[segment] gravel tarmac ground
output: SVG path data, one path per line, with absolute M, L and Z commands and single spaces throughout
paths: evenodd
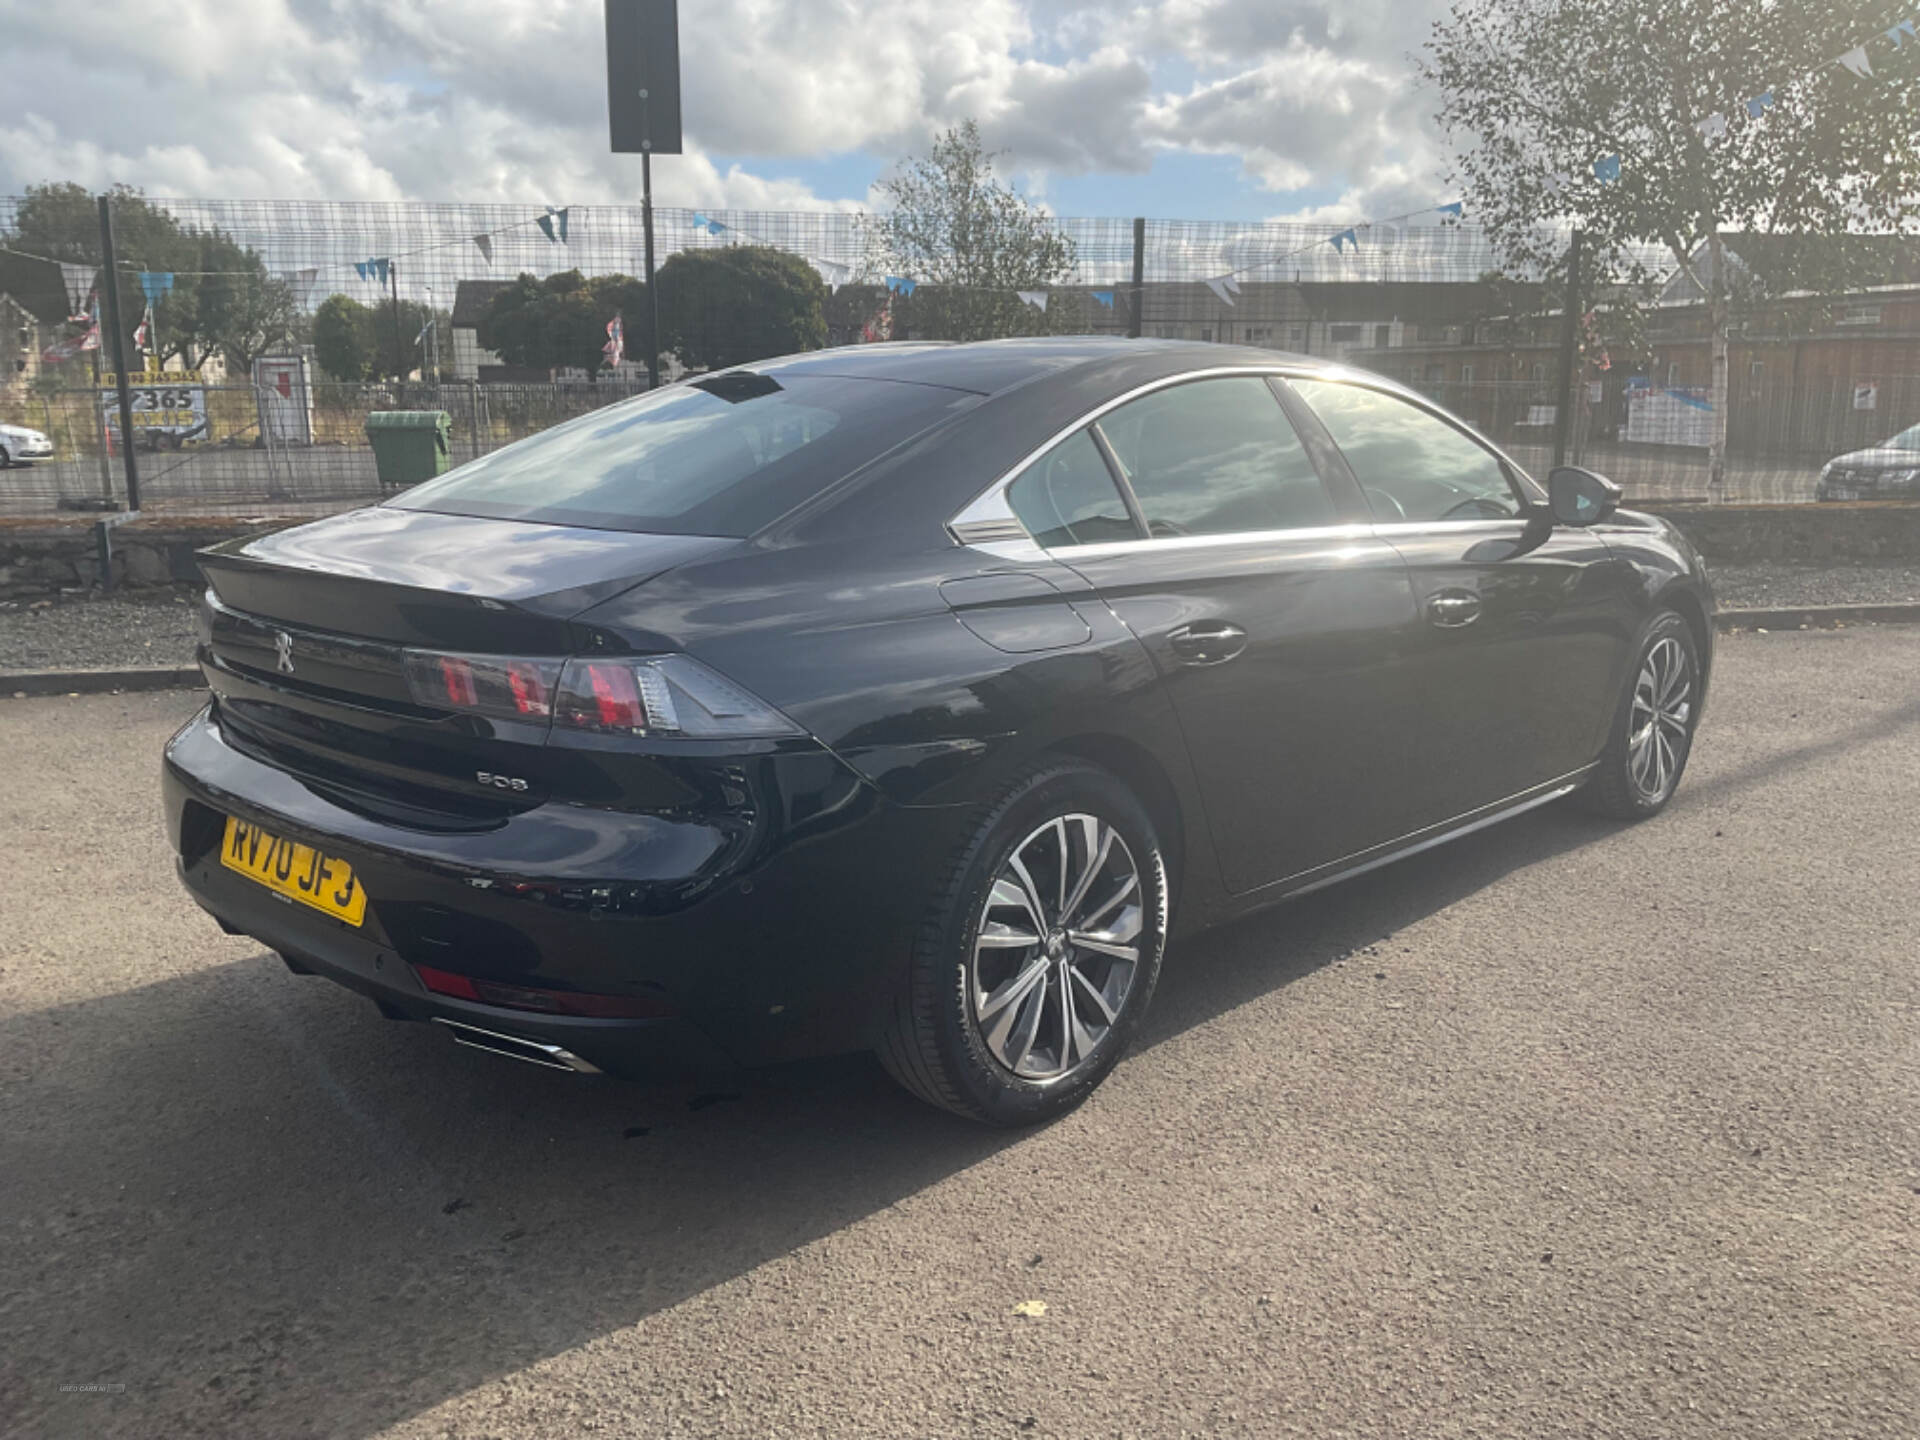
M 1664 817 L 1626 829 L 1556 805 L 1173 949 L 1143 1043 L 1084 1108 L 1042 1131 L 999 1135 L 917 1106 L 862 1058 L 791 1068 L 718 1095 L 577 1080 L 464 1051 L 218 931 L 174 883 L 154 801 L 159 747 L 199 701 L 183 693 L 0 702 L 0 739 L 13 765 L 0 808 L 9 853 L 0 1024 L 0 1434 L 36 1437 L 1060 1436 L 1549 1437 L 1691 1440 L 1911 1437 L 1920 1432 L 1920 784 L 1920 627 L 1726 637 L 1693 771 Z
M 193 661 L 193 590 L 65 597 L 49 604 L 0 606 L 0 670 L 78 669 L 192 665 Z M 1780 562 L 1712 567 L 1713 578 L 1722 608 L 1906 602 L 1920 603 L 1920 561 L 1812 565 Z

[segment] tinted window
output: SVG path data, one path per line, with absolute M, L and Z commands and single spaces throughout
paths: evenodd
M 408 491 L 391 503 L 410 509 L 614 529 L 743 536 L 751 534 L 897 444 L 977 402 L 977 396 L 939 387 L 820 376 L 790 378 L 734 373 L 670 387 L 558 425 Z
M 1394 396 L 1356 386 L 1318 381 L 1293 381 L 1293 387 L 1319 415 L 1365 491 L 1375 517 L 1382 522 L 1493 518 L 1518 514 L 1519 505 L 1498 458 L 1453 426 Z
M 1308 455 L 1266 382 L 1254 376 L 1198 381 L 1161 390 L 1116 409 L 1098 422 L 1134 491 L 1153 537 L 1213 534 L 1318 526 L 1336 522 L 1334 507 Z
M 1037 543 L 1046 548 L 1139 538 L 1139 533 L 1115 485 L 1110 470 L 1088 433 L 1083 431 L 1054 448 L 1019 475 L 1006 493 L 1010 506 Z

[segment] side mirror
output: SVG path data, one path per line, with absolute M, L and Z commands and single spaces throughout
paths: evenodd
M 1549 506 L 1555 523 L 1572 527 L 1586 527 L 1602 522 L 1617 509 L 1623 493 L 1621 487 L 1600 474 L 1580 467 L 1562 466 L 1551 471 L 1548 478 Z

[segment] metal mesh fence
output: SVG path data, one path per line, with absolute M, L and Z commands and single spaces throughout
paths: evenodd
M 134 441 L 143 508 L 178 513 L 307 513 L 367 502 L 383 494 L 367 415 L 397 409 L 445 412 L 454 464 L 646 388 L 642 316 L 624 315 L 627 363 L 518 367 L 482 344 L 488 307 L 520 275 L 639 276 L 644 236 L 639 207 L 165 200 L 127 196 L 116 204 L 123 333 L 146 321 L 146 358 L 133 377 Z M 1074 218 L 1054 222 L 1073 245 L 1069 272 L 994 310 L 1001 331 L 1126 334 L 1308 353 L 1383 372 L 1418 388 L 1476 424 L 1537 473 L 1549 463 L 1560 400 L 1559 323 L 1537 285 L 1494 278 L 1501 265 L 1484 231 L 1435 214 L 1359 227 Z M 1706 446 L 1713 428 L 1707 345 L 1696 306 L 1655 305 L 1639 353 L 1606 363 L 1595 344 L 1581 357 L 1571 430 L 1572 456 L 1612 474 L 1636 499 L 1810 500 L 1828 460 L 1884 441 L 1920 420 L 1920 286 L 1862 294 L 1809 320 L 1759 316 L 1732 348 L 1725 485 L 1710 488 Z M 109 350 L 84 348 L 101 243 L 90 197 L 0 197 L 0 423 L 43 432 L 52 455 L 6 452 L 0 515 L 117 507 L 127 498 Z M 656 209 L 656 258 L 762 245 L 802 260 L 832 286 L 811 344 L 943 336 L 939 282 L 896 275 L 873 218 L 856 212 L 730 212 Z M 361 375 L 331 375 L 321 310 L 345 306 L 361 327 Z M 738 308 L 705 317 L 712 324 L 744 324 Z

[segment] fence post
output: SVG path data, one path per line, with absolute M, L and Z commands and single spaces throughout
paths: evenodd
M 479 413 L 479 387 L 477 379 L 467 381 L 469 394 L 469 424 L 472 453 L 469 459 L 478 459 L 482 452 Z
M 104 194 L 98 198 L 104 280 L 121 426 L 121 439 L 127 494 L 126 501 L 129 512 L 138 512 L 141 506 L 122 318 L 110 198 Z
M 1133 219 L 1133 242 L 1129 324 L 1127 333 L 1130 338 L 1140 338 L 1142 334 L 1142 315 L 1144 288 L 1145 230 L 1146 224 L 1144 216 Z
M 1563 303 L 1563 324 L 1560 348 L 1559 397 L 1556 408 L 1553 447 L 1553 464 L 1555 468 L 1565 465 L 1569 440 L 1573 432 L 1572 419 L 1579 368 L 1577 363 L 1581 296 L 1582 232 L 1574 230 L 1568 251 L 1566 288 Z

